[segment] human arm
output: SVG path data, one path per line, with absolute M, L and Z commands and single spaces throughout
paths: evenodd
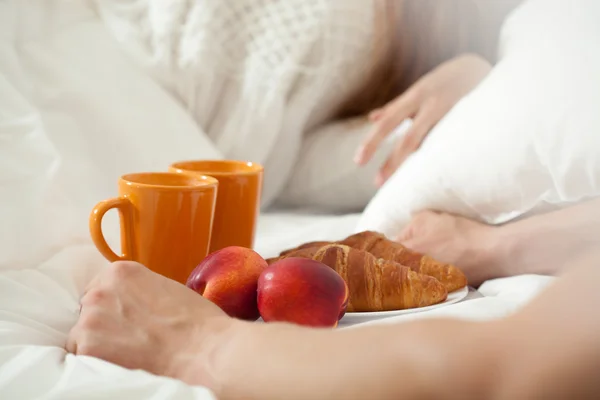
M 415 215 L 396 240 L 415 251 L 427 254 L 439 260 L 460 266 L 466 274 L 471 284 L 477 285 L 489 279 L 525 274 L 560 274 L 571 268 L 573 259 L 594 251 L 600 244 L 600 199 L 594 199 L 580 204 L 545 214 L 534 216 L 499 226 L 492 226 L 470 220 L 463 217 L 442 213 L 427 211 Z
M 485 374 L 493 356 L 472 343 L 486 343 L 479 338 L 487 335 L 484 325 L 454 321 L 424 322 L 404 327 L 400 325 L 343 330 L 312 329 L 277 323 L 256 324 L 230 319 L 211 303 L 182 285 L 158 275 L 135 263 L 115 263 L 89 285 L 81 301 L 81 316 L 69 335 L 67 349 L 72 353 L 98 357 L 132 369 L 142 368 L 156 374 L 174 377 L 189 383 L 207 386 L 221 399 L 281 399 L 396 398 L 459 397 L 466 391 L 480 390 L 478 380 L 471 385 L 460 385 L 471 374 Z M 462 360 L 463 369 L 452 368 L 456 359 L 461 359 L 465 346 L 478 350 L 470 358 Z
M 494 262 L 498 264 L 506 276 L 530 273 L 555 275 L 564 273 L 573 266 L 573 260 L 595 252 L 600 246 L 600 198 L 599 198 L 548 213 L 534 216 L 498 227 L 498 231 L 495 240 L 495 245 L 499 250 L 494 256 Z
M 522 309 L 504 320 L 503 327 L 495 334 L 504 337 L 505 354 L 501 362 L 497 367 L 497 380 L 491 391 L 493 399 L 595 399 L 600 397 L 600 315 L 595 308 L 600 302 L 600 248 L 583 255 L 574 255 L 568 262 L 569 268 L 564 269 L 565 273 L 552 285 Z
M 407 90 L 382 108 L 372 111 L 369 116 L 373 126 L 357 150 L 355 157 L 355 162 L 360 165 L 365 165 L 370 162 L 377 150 L 385 143 L 385 139 L 405 120 L 412 119 L 412 125 L 403 135 L 394 142 L 388 158 L 381 166 L 374 182 L 379 186 L 383 185 L 401 164 L 414 152 L 418 149 L 425 138 L 438 122 L 466 95 L 478 85 L 491 70 L 491 64 L 481 56 L 474 54 L 463 54 L 443 63 L 432 71 L 422 77 Z
M 483 322 L 435 319 L 407 323 L 338 330 L 312 329 L 277 323 L 256 324 L 229 319 L 216 306 L 182 285 L 158 275 L 135 263 L 115 263 L 89 285 L 83 298 L 80 318 L 69 334 L 67 349 L 72 353 L 98 357 L 131 369 L 141 368 L 153 373 L 180 379 L 188 383 L 208 386 L 221 399 L 273 399 L 434 398 L 527 398 L 539 391 L 550 393 L 569 384 L 571 392 L 593 389 L 600 381 L 594 378 L 594 360 L 600 360 L 600 346 L 589 338 L 597 338 L 600 333 L 600 314 L 584 312 L 587 305 L 600 303 L 600 271 L 595 264 L 600 258 L 596 255 L 591 262 L 586 263 L 514 316 L 502 320 Z M 538 378 L 569 377 L 569 382 L 559 379 L 544 380 L 543 388 L 527 378 L 536 373 Z
M 440 399 L 463 399 L 472 394 L 481 399 L 487 388 L 490 368 L 495 362 L 496 350 L 486 345 L 484 339 L 491 334 L 489 325 L 448 320 L 418 322 L 408 325 L 392 325 L 333 331 L 303 328 L 286 324 L 252 325 L 245 323 L 233 328 L 220 353 L 222 357 L 216 359 L 213 371 L 221 379 L 217 392 L 224 399 L 363 399 L 367 398 L 386 399 Z M 465 358 L 465 349 L 473 350 L 472 356 Z M 456 368 L 456 360 L 461 360 L 461 369 Z M 203 359 L 200 350 L 197 359 Z
M 394 90 L 362 112 L 369 113 L 373 127 L 356 153 L 355 161 L 360 165 L 368 163 L 374 150 L 379 147 L 388 147 L 384 140 L 406 119 L 412 119 L 413 125 L 405 135 L 389 146 L 390 155 L 386 163 L 382 164 L 375 184 L 382 185 L 410 154 L 416 151 L 429 132 L 459 101 L 482 81 L 497 61 L 500 32 L 506 16 L 520 4 L 523 0 L 440 0 L 436 1 L 404 0 L 395 3 L 398 7 L 397 18 L 392 22 L 394 34 L 390 47 L 390 70 L 382 74 L 385 84 L 371 82 L 360 94 L 362 99 L 376 88 L 376 93 L 389 93 L 385 89 L 394 86 Z M 389 14 L 394 15 L 393 7 Z
M 228 356 L 224 358 L 222 373 L 224 388 L 233 388 L 224 398 L 253 398 L 256 393 L 260 398 L 339 399 L 369 398 L 378 399 L 499 399 L 541 398 L 548 399 L 581 398 L 597 398 L 600 393 L 600 314 L 589 307 L 600 303 L 600 250 L 583 257 L 571 259 L 569 272 L 522 309 L 503 319 L 484 322 L 470 322 L 440 318 L 397 324 L 366 327 L 337 331 L 317 331 L 285 325 L 258 325 L 251 334 L 231 338 Z M 269 357 L 261 359 L 261 351 Z

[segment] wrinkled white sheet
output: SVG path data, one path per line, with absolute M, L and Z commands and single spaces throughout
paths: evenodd
M 203 388 L 191 387 L 177 381 L 151 375 L 141 371 L 129 371 L 97 359 L 67 355 L 63 348 L 69 328 L 76 322 L 79 295 L 89 280 L 107 264 L 90 243 L 84 243 L 61 250 L 35 268 L 0 270 L 0 398 L 13 399 L 146 399 L 211 399 L 210 393 Z M 408 315 L 370 323 L 391 323 L 432 316 L 452 316 L 474 320 L 497 318 L 513 312 L 528 301 L 550 282 L 552 278 L 537 276 L 523 276 L 487 282 L 479 291 L 486 297 L 470 300 L 426 313 Z M 276 254 L 280 250 L 306 241 L 342 237 L 350 233 L 356 224 L 358 215 L 327 216 L 291 214 L 274 214 L 262 216 L 256 248 L 264 257 Z

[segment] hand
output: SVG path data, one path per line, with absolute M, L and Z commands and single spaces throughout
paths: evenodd
M 132 262 L 117 262 L 101 273 L 89 284 L 81 301 L 81 313 L 78 321 L 69 334 L 66 347 L 69 352 L 76 354 L 97 357 L 130 369 L 143 369 L 152 373 L 185 380 L 191 362 L 197 363 L 197 354 L 190 354 L 190 349 L 200 349 L 205 354 L 210 354 L 215 344 L 215 340 L 230 320 L 217 306 L 183 285 L 155 273 L 140 264 Z M 208 370 L 203 370 L 201 365 L 195 365 L 193 380 L 210 387 L 212 383 Z
M 406 159 L 409 155 L 418 149 L 424 139 L 433 127 L 454 107 L 457 102 L 479 84 L 492 68 L 488 61 L 476 55 L 467 54 L 455 58 L 442 64 L 419 80 L 404 93 L 380 109 L 370 112 L 369 119 L 375 124 L 366 139 L 358 150 L 355 159 L 356 164 L 363 165 L 368 163 L 385 138 L 397 128 L 405 119 L 413 118 L 413 124 L 401 139 L 397 141 L 391 153 L 376 177 L 376 185 L 381 186 Z
M 501 241 L 499 237 L 499 227 L 490 226 L 458 216 L 430 211 L 425 211 L 414 216 L 408 225 L 396 240 L 408 248 L 416 252 L 428 255 L 437 260 L 458 266 L 466 275 L 471 285 L 477 286 L 486 280 L 503 276 L 503 270 L 498 262 L 501 258 L 498 253 L 502 251 Z

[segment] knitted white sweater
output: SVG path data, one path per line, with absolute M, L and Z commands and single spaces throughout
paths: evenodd
M 135 61 L 181 102 L 212 141 L 220 157 L 251 160 L 265 165 L 264 203 L 269 204 L 281 192 L 297 161 L 303 135 L 329 121 L 336 107 L 363 82 L 371 65 L 374 21 L 374 2 L 365 0 L 209 0 L 195 1 L 173 0 L 100 0 L 96 5 L 107 26 Z M 199 149 L 199 156 L 213 153 Z

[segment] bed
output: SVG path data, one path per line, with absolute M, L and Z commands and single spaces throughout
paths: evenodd
M 199 157 L 195 150 L 212 146 L 182 107 L 124 58 L 88 9 L 71 8 L 58 21 L 71 29 L 58 32 L 43 12 L 49 0 L 0 2 L 0 53 L 0 287 L 0 399 L 211 399 L 208 390 L 138 371 L 129 371 L 94 358 L 68 355 L 64 349 L 66 336 L 77 317 L 79 295 L 89 280 L 107 264 L 90 241 L 85 222 L 95 202 L 115 195 L 115 176 L 136 170 L 158 170 L 177 160 Z M 597 149 L 596 98 L 563 110 L 563 92 L 556 91 L 554 108 L 539 109 L 538 115 L 527 114 L 526 126 L 518 118 L 526 108 L 512 105 L 517 97 L 506 88 L 510 77 L 521 94 L 529 75 L 515 81 L 511 72 L 529 63 L 520 59 L 531 52 L 521 50 L 554 32 L 564 37 L 560 43 L 566 50 L 585 40 L 574 40 L 563 29 L 555 29 L 565 3 L 560 0 L 530 0 L 506 33 L 506 41 L 514 47 L 514 61 L 496 72 L 495 78 L 456 109 L 453 117 L 435 134 L 451 144 L 459 142 L 456 135 L 470 143 L 483 131 L 493 133 L 514 157 L 516 142 L 523 146 L 521 159 L 491 163 L 489 155 L 498 153 L 498 145 L 488 137 L 488 154 L 473 146 L 460 146 L 450 153 L 444 141 L 428 141 L 413 162 L 396 177 L 397 184 L 378 195 L 365 214 L 320 214 L 305 210 L 264 213 L 259 222 L 256 250 L 266 258 L 305 241 L 345 237 L 360 227 L 386 227 L 388 221 L 404 222 L 411 210 L 436 205 L 493 223 L 516 217 L 504 208 L 524 214 L 535 205 L 566 203 L 597 194 L 598 158 L 592 150 Z M 387 324 L 440 316 L 474 320 L 501 318 L 521 308 L 555 279 L 547 276 L 527 275 L 489 281 L 458 303 L 430 311 L 341 325 L 339 329 L 357 329 L 366 324 Z M 582 151 L 542 152 L 538 140 L 555 151 L 565 148 L 560 141 L 540 140 L 538 132 L 547 125 L 547 115 L 566 117 L 548 124 L 568 130 L 573 143 L 579 143 Z M 10 17 L 18 8 L 32 8 L 37 3 L 40 12 L 21 19 Z M 593 13 L 579 5 L 580 14 L 590 30 L 597 29 Z M 316 163 L 298 187 L 311 183 L 324 172 Z M 580 166 L 569 175 L 548 172 L 547 166 Z M 587 88 L 597 96 L 592 73 L 577 73 Z M 591 72 L 600 64 L 600 55 L 592 60 L 589 52 L 580 52 Z M 162 151 L 153 153 L 139 151 L 141 141 Z M 506 108 L 498 108 L 497 93 L 505 94 Z M 543 172 L 542 177 L 522 176 L 522 170 Z M 534 150 L 544 166 L 531 165 Z M 575 60 L 552 49 L 548 51 L 564 60 Z M 542 131 L 559 138 L 558 128 Z M 137 102 L 146 102 L 147 108 L 128 107 Z M 473 181 L 473 171 L 481 172 L 479 184 Z M 505 121 L 509 119 L 515 126 L 508 133 Z M 393 203 L 395 215 L 389 213 L 386 204 Z M 441 130 L 456 132 L 446 138 Z M 111 88 L 101 82 L 115 82 Z M 571 182 L 583 183 L 575 189 Z M 94 183 L 81 186 L 82 180 Z M 544 73 L 552 79 L 551 70 Z
M 78 298 L 86 283 L 107 264 L 90 243 L 82 243 L 60 250 L 36 268 L 0 270 L 0 397 L 10 399 L 147 399 L 209 399 L 213 396 L 204 388 L 188 386 L 178 381 L 151 375 L 141 371 L 129 371 L 97 359 L 68 355 L 63 347 L 69 330 L 77 318 Z M 519 276 L 487 282 L 475 294 L 456 304 L 428 312 L 372 321 L 366 320 L 363 324 L 399 323 L 417 318 L 444 316 L 481 320 L 502 317 L 521 307 L 554 279 L 542 276 Z M 359 218 L 358 214 L 340 215 L 325 215 L 303 212 L 282 212 L 263 215 L 259 224 L 256 250 L 265 256 L 274 255 L 277 251 L 304 241 L 344 236 L 353 230 Z M 357 329 L 361 324 L 349 326 L 342 324 L 339 329 Z

